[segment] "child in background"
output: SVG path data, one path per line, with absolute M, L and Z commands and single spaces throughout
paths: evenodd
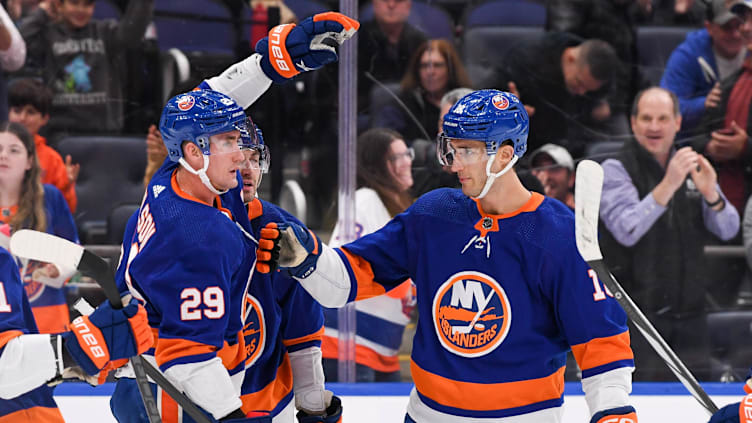
M 41 82 L 32 78 L 23 78 L 13 82 L 9 90 L 9 121 L 19 123 L 27 129 L 34 139 L 37 155 L 41 169 L 41 180 L 43 184 L 52 184 L 60 190 L 69 206 L 71 213 L 75 212 L 77 204 L 75 184 L 80 168 L 80 164 L 73 164 L 70 155 L 66 156 L 65 163 L 57 151 L 47 145 L 45 137 L 39 135 L 39 130 L 46 125 L 50 118 L 50 111 L 52 99 L 52 94 Z

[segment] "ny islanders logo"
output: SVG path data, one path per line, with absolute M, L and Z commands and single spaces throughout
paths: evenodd
M 34 272 L 43 268 L 45 263 L 33 260 L 29 260 L 29 261 L 25 268 L 20 265 L 22 279 L 24 284 L 24 288 L 29 301 L 32 302 L 39 298 L 45 289 L 45 285 L 34 279 Z
M 495 107 L 501 110 L 506 110 L 509 106 L 509 101 L 504 95 L 498 94 L 493 97 L 492 102 Z
M 181 111 L 185 111 L 189 110 L 194 106 L 195 102 L 195 100 L 193 96 L 189 95 L 183 95 L 177 99 L 177 106 Z
M 246 296 L 244 328 L 243 330 L 246 352 L 246 367 L 253 365 L 263 352 L 265 343 L 266 330 L 263 309 L 259 301 L 248 293 Z
M 490 276 L 477 272 L 466 271 L 455 274 L 440 286 L 434 298 L 432 312 L 437 335 L 443 347 L 454 354 L 465 357 L 478 357 L 491 353 L 503 342 L 509 331 L 512 317 L 510 303 L 503 288 Z

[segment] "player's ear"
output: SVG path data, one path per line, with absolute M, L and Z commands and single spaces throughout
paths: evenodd
M 496 162 L 494 168 L 502 169 L 511 161 L 514 156 L 514 149 L 513 145 L 509 143 L 505 143 L 498 149 L 496 154 L 495 161 Z

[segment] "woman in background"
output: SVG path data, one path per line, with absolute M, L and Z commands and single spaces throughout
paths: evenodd
M 5 122 L 0 125 L 0 220 L 4 225 L 5 237 L 20 229 L 30 229 L 49 233 L 78 243 L 77 229 L 67 204 L 60 191 L 52 185 L 41 183 L 39 162 L 35 153 L 35 143 L 29 132 L 21 124 Z M 40 333 L 57 333 L 64 332 L 70 320 L 63 285 L 76 269 L 59 269 L 54 264 L 22 260 L 20 265 L 21 277 Z
M 355 194 L 356 209 L 355 222 L 355 237 L 357 238 L 378 230 L 392 218 L 409 207 L 413 200 L 408 192 L 413 183 L 411 168 L 414 152 L 406 145 L 400 133 L 384 128 L 373 128 L 358 136 L 357 151 L 357 190 Z M 409 321 L 414 304 L 413 282 L 407 280 L 395 289 L 383 295 L 356 303 L 357 316 L 356 361 L 356 381 L 361 382 L 388 382 L 400 380 L 400 367 L 397 355 L 405 327 Z M 336 309 L 324 309 L 325 331 L 322 347 L 326 380 L 337 381 L 338 332 Z M 329 245 L 338 247 L 344 243 L 341 237 L 342 228 L 336 224 Z
M 414 139 L 426 139 L 427 134 L 429 142 L 435 140 L 437 135 L 437 123 L 439 119 L 439 111 L 442 97 L 451 90 L 460 87 L 472 87 L 471 82 L 457 52 L 449 41 L 442 39 L 432 39 L 422 44 L 413 55 L 401 82 L 399 98 L 420 123 L 420 127 L 396 101 L 386 106 L 379 112 L 373 112 L 373 127 L 383 127 L 392 129 L 404 135 L 404 140 L 411 146 Z

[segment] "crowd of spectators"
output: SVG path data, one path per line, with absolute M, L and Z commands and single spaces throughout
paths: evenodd
M 481 74 L 470 73 L 463 36 L 472 24 L 467 20 L 473 7 L 496 2 L 499 16 L 505 15 L 505 2 L 490 0 L 454 1 L 374 0 L 358 4 L 366 16 L 358 33 L 358 133 L 363 141 L 380 138 L 384 147 L 397 138 L 402 151 L 376 157 L 382 170 L 398 165 L 411 167 L 411 183 L 383 192 L 364 182 L 360 188 L 376 192 L 389 217 L 406 208 L 405 200 L 439 187 L 457 186 L 457 179 L 435 161 L 435 138 L 441 131 L 441 117 L 465 94 L 474 89 L 495 88 L 515 93 L 525 105 L 531 124 L 527 158 L 519 166 L 524 185 L 574 207 L 574 176 L 577 162 L 586 156 L 604 162 L 606 180 L 601 218 L 606 257 L 621 281 L 669 339 L 691 354 L 693 370 L 702 368 L 709 349 L 706 338 L 684 343 L 688 328 L 701 333 L 707 312 L 743 306 L 752 295 L 749 266 L 738 258 L 711 259 L 702 251 L 706 245 L 750 246 L 748 230 L 739 231 L 740 221 L 751 222 L 752 162 L 748 124 L 752 115 L 752 0 L 526 0 L 541 11 L 540 34 L 530 38 L 498 38 L 499 54 L 490 45 L 488 65 Z M 192 0 L 182 12 L 161 9 L 158 0 L 5 0 L 0 5 L 0 121 L 19 123 L 34 142 L 33 148 L 19 135 L 29 154 L 35 152 L 46 199 L 62 197 L 76 223 L 87 216 L 76 195 L 80 164 L 56 151 L 57 142 L 69 135 L 138 135 L 144 138 L 145 184 L 166 155 L 153 113 L 181 82 L 201 80 L 222 63 L 243 59 L 271 25 L 304 18 L 300 14 L 338 8 L 336 0 Z M 334 66 L 270 89 L 270 94 L 249 110 L 275 150 L 268 200 L 279 201 L 283 178 L 297 177 L 309 199 L 308 223 L 316 229 L 331 230 L 336 220 L 337 146 L 338 69 Z M 226 24 L 237 42 L 223 48 L 234 53 L 218 59 L 214 51 L 176 53 L 161 43 L 157 58 L 148 55 L 147 43 L 161 37 L 155 24 L 166 17 Z M 686 28 L 686 38 L 666 55 L 660 88 L 652 87 L 640 64 L 639 31 L 646 26 Z M 453 37 L 443 37 L 418 19 L 416 5 L 432 8 L 451 18 Z M 228 9 L 227 19 L 203 16 L 201 1 Z M 3 221 L 14 221 L 18 198 L 3 196 Z M 188 74 L 173 80 L 172 66 L 179 66 L 181 55 L 189 58 Z M 95 11 L 104 6 L 118 9 L 118 19 L 99 19 Z M 607 156 L 591 156 L 602 145 L 612 145 Z M 645 378 L 660 378 L 664 375 L 646 372 Z M 380 368 L 393 373 L 394 365 Z

